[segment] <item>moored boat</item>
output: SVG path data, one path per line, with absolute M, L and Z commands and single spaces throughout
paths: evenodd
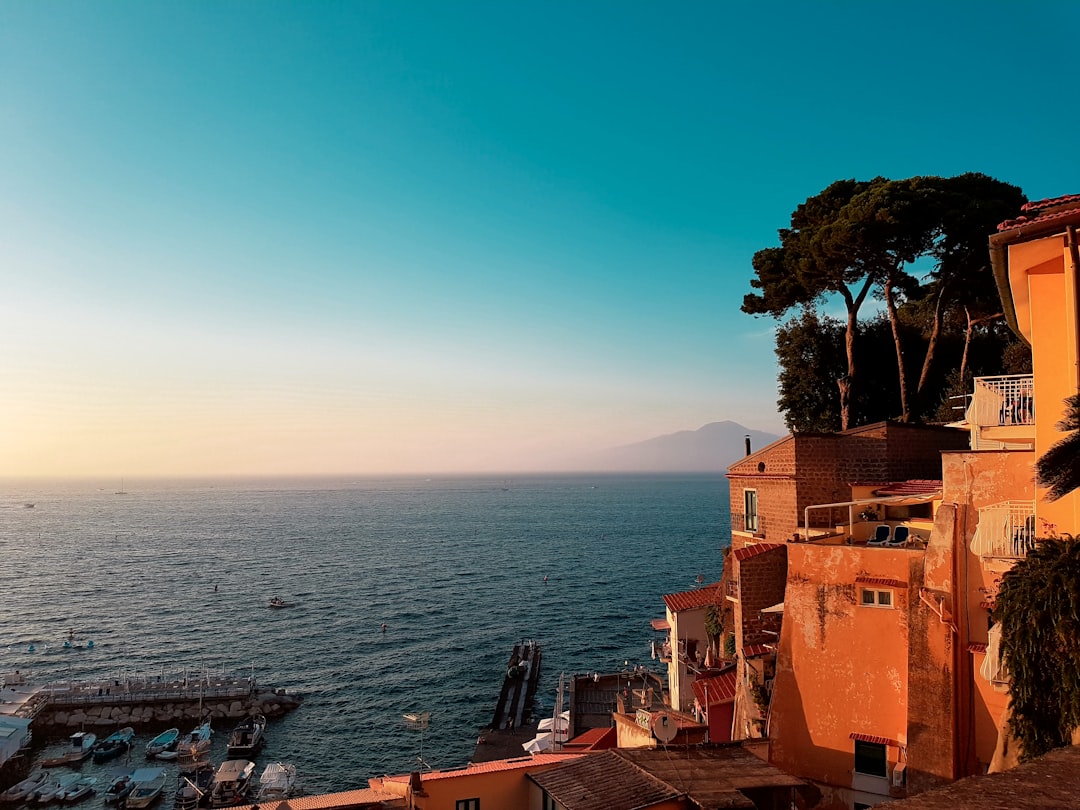
M 26 799 L 27 803 L 31 801 L 42 804 L 48 803 L 58 798 L 58 795 L 64 792 L 80 779 L 80 773 L 66 773 L 60 776 L 48 779 Z
M 295 602 L 284 600 L 278 597 L 272 597 L 267 607 L 274 608 L 286 608 L 295 606 Z
M 98 780 L 96 776 L 83 775 L 65 789 L 57 794 L 56 799 L 62 802 L 69 803 L 74 803 L 88 797 L 93 794 Z
M 103 800 L 105 804 L 117 803 L 126 798 L 130 793 L 134 786 L 134 782 L 132 778 L 132 772 L 126 772 L 115 777 L 108 785 L 103 792 Z
M 181 737 L 175 750 L 175 757 L 182 766 L 190 766 L 208 757 L 211 744 L 212 729 L 209 720 Z
M 248 803 L 247 795 L 251 787 L 251 781 L 255 768 L 255 764 L 247 760 L 228 760 L 219 767 L 210 790 L 210 806 L 216 808 Z
M 19 801 L 35 791 L 48 779 L 48 773 L 44 771 L 39 771 L 10 787 L 2 793 L 0 793 L 0 801 L 9 802 Z
M 204 761 L 189 769 L 180 771 L 176 791 L 174 795 L 174 810 L 195 810 L 199 807 L 207 805 L 215 775 L 214 766 L 208 761 Z
M 94 750 L 92 755 L 94 762 L 104 762 L 119 756 L 131 748 L 135 733 L 133 728 L 129 726 L 116 731 L 100 743 Z
M 43 760 L 41 763 L 43 767 L 56 767 L 81 762 L 90 756 L 96 745 L 96 735 L 91 732 L 77 732 L 69 737 L 69 744 L 66 750 L 59 756 Z
M 133 788 L 124 801 L 126 808 L 146 808 L 159 798 L 166 782 L 166 772 L 164 768 L 155 768 L 141 768 L 132 773 Z
M 146 744 L 146 753 L 147 757 L 156 757 L 163 752 L 175 750 L 180 737 L 180 733 L 179 729 L 174 727 L 167 730 L 158 735 Z
M 246 718 L 234 728 L 230 735 L 227 745 L 227 754 L 229 758 L 243 758 L 255 755 L 264 744 L 264 738 L 267 721 L 264 715 L 258 713 L 257 715 Z
M 286 800 L 291 794 L 296 782 L 296 765 L 276 762 L 267 765 L 259 779 L 259 789 L 256 801 L 260 803 L 269 801 Z

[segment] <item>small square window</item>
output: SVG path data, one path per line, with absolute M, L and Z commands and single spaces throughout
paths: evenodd
M 860 594 L 860 604 L 863 606 L 872 606 L 889 608 L 893 607 L 893 592 L 889 590 L 870 588 L 862 588 Z
M 472 798 L 470 799 L 457 800 L 455 804 L 455 810 L 480 810 L 480 798 Z

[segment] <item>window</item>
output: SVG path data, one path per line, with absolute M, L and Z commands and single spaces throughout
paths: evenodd
M 758 531 L 758 509 L 757 490 L 748 489 L 744 491 L 744 501 L 745 531 L 750 532 L 754 532 Z
M 480 810 L 480 798 L 472 798 L 470 799 L 457 800 L 455 804 L 455 810 Z
M 858 773 L 874 776 L 887 777 L 887 761 L 885 744 L 868 742 L 856 739 L 854 753 L 855 764 L 854 770 Z
M 893 607 L 893 592 L 888 590 L 869 588 L 863 588 L 861 591 L 861 597 L 860 602 L 862 606 L 873 606 L 889 608 Z
M 543 792 L 542 805 L 541 810 L 559 810 L 555 800 L 548 795 L 547 792 Z

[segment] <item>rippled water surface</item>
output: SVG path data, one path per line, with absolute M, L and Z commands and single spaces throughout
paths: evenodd
M 403 712 L 430 710 L 432 721 L 424 737 L 424 758 L 437 769 L 465 765 L 480 729 L 491 721 L 507 657 L 516 640 L 535 638 L 543 648 L 542 698 L 550 708 L 560 672 L 622 669 L 625 661 L 660 669 L 650 658 L 651 618 L 663 615 L 662 594 L 692 588 L 698 573 L 713 582 L 721 573 L 720 545 L 728 530 L 727 483 L 721 475 L 615 476 L 564 477 L 322 480 L 193 483 L 127 481 L 102 488 L 84 482 L 0 486 L 0 671 L 22 670 L 40 681 L 178 673 L 185 667 L 255 674 L 261 683 L 305 693 L 303 707 L 270 726 L 265 758 L 294 762 L 309 793 L 365 786 L 368 776 L 409 771 L 419 750 L 419 737 L 402 723 Z M 94 649 L 63 650 L 62 642 L 70 627 Z M 290 609 L 268 610 L 265 605 L 274 594 L 298 603 Z

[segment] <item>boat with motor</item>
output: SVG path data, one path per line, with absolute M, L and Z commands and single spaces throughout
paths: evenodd
M 58 793 L 55 798 L 60 801 L 66 803 L 74 803 L 79 801 L 92 795 L 95 791 L 98 780 L 96 776 L 82 775 L 71 785 L 64 790 Z
M 58 795 L 69 789 L 81 778 L 81 774 L 72 772 L 48 779 L 25 800 L 29 803 L 32 799 L 34 803 L 46 804 L 56 799 Z
M 48 779 L 49 775 L 46 771 L 39 771 L 24 779 L 1 793 L 0 794 L 0 801 L 5 802 L 12 802 L 21 800 L 38 789 Z
M 243 758 L 255 755 L 261 748 L 265 741 L 266 717 L 260 713 L 246 718 L 234 728 L 230 735 L 227 745 L 227 758 Z
M 92 755 L 94 762 L 99 763 L 113 759 L 130 750 L 135 734 L 133 727 L 127 726 L 110 735 L 95 748 Z
M 207 721 L 181 737 L 175 750 L 175 757 L 182 766 L 188 766 L 208 758 L 211 744 L 212 729 L 209 721 Z
M 164 768 L 138 768 L 132 775 L 134 786 L 124 801 L 125 808 L 146 808 L 159 798 L 166 783 L 166 772 Z
M 132 772 L 128 771 L 118 775 L 109 783 L 103 792 L 103 800 L 105 804 L 118 803 L 129 795 L 135 785 L 132 776 Z
M 175 750 L 179 741 L 180 736 L 180 732 L 178 728 L 174 727 L 167 730 L 158 735 L 148 742 L 145 749 L 147 757 L 156 757 L 163 752 Z
M 295 765 L 285 763 L 275 762 L 267 765 L 259 779 L 259 789 L 256 800 L 257 803 L 285 800 L 292 794 L 296 780 L 296 769 Z
M 80 763 L 90 756 L 96 745 L 97 737 L 93 732 L 76 732 L 69 737 L 69 744 L 66 750 L 59 756 L 43 760 L 40 764 L 44 767 L 55 767 Z
M 284 600 L 277 597 L 272 597 L 267 607 L 274 608 L 286 608 L 295 606 L 295 602 Z
M 199 763 L 191 769 L 181 770 L 178 776 L 177 788 L 174 795 L 174 810 L 194 810 L 208 803 L 211 789 L 215 776 L 214 766 L 207 760 Z
M 219 768 L 215 775 L 210 791 L 210 807 L 217 808 L 249 803 L 247 796 L 251 786 L 251 782 L 255 769 L 255 763 L 248 760 L 227 760 Z

